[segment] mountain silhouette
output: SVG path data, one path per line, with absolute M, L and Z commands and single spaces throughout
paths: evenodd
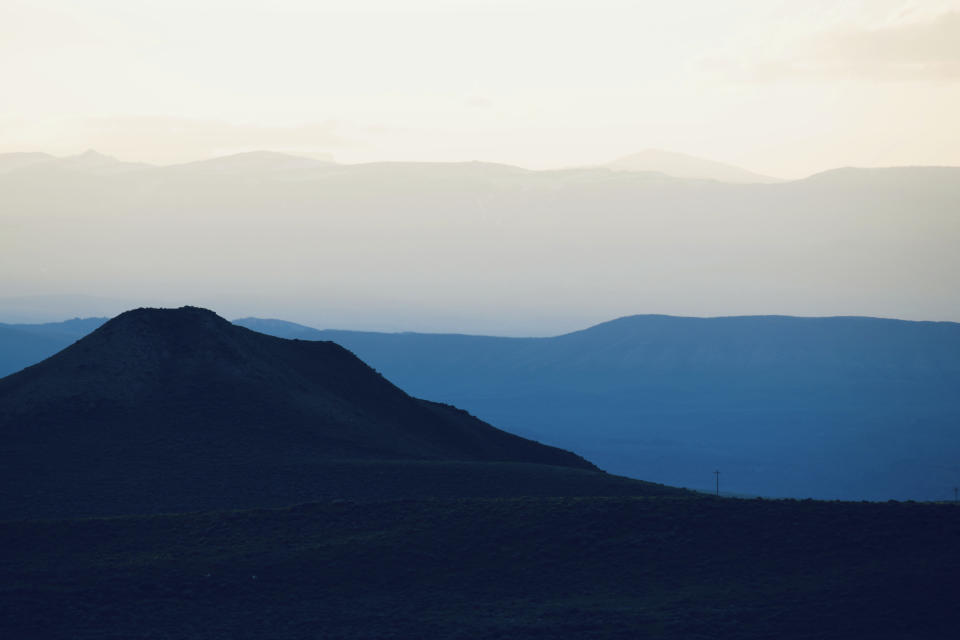
M 345 349 L 331 342 L 294 341 L 268 336 L 233 325 L 209 310 L 187 307 L 174 310 L 140 309 L 122 314 L 53 357 L 0 380 L 0 433 L 4 439 L 0 475 L 8 493 L 0 514 L 84 515 L 290 504 L 326 495 L 379 497 L 409 493 L 444 494 L 444 482 L 477 486 L 451 489 L 455 494 L 551 493 L 554 480 L 579 482 L 572 492 L 601 493 L 596 484 L 623 486 L 617 491 L 637 494 L 640 483 L 608 476 L 577 455 L 503 432 L 454 407 L 409 397 Z
M 17 169 L 39 163 L 49 161 L 55 159 L 52 155 L 40 152 L 15 152 L 11 153 L 4 153 L 0 154 L 0 173 Z

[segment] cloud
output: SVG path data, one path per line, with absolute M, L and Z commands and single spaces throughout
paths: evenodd
M 803 80 L 846 80 L 950 83 L 960 81 L 960 12 L 944 13 L 931 21 L 903 23 L 871 29 L 851 29 L 824 33 L 796 47 L 791 53 L 776 59 L 742 61 L 738 62 L 711 60 L 706 65 L 716 70 L 723 69 L 742 79 L 757 82 L 769 82 Z

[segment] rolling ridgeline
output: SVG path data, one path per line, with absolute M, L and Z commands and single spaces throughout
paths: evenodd
M 959 620 L 954 598 L 960 591 L 960 509 L 951 504 L 863 503 L 717 498 L 604 473 L 575 454 L 505 433 L 451 406 L 410 398 L 344 348 L 329 342 L 280 339 L 233 325 L 207 310 L 184 308 L 176 310 L 136 310 L 120 315 L 52 358 L 0 380 L 1 487 L 0 506 L 0 635 L 12 638 L 698 638 L 954 638 Z M 487 362 L 500 357 L 496 341 L 486 344 Z M 589 331 L 562 338 L 591 341 Z
M 324 498 L 381 498 L 420 495 L 501 495 L 497 478 L 484 482 L 488 462 L 503 466 L 502 474 L 524 476 L 523 494 L 556 495 L 553 483 L 566 471 L 584 485 L 572 493 L 631 495 L 642 490 L 637 482 L 608 476 L 577 455 L 503 432 L 451 406 L 411 398 L 339 345 L 328 342 L 284 340 L 235 326 L 210 311 L 187 307 L 177 310 L 135 310 L 120 315 L 55 356 L 0 381 L 0 430 L 4 437 L 0 483 L 9 490 L 0 507 L 5 517 L 62 517 L 286 505 Z M 459 476 L 452 486 L 439 481 L 446 474 Z M 655 491 L 677 492 L 662 486 Z
M 678 486 L 713 488 L 712 470 L 721 469 L 721 487 L 735 493 L 763 496 L 855 500 L 941 500 L 953 497 L 952 488 L 960 484 L 960 324 L 857 317 L 805 318 L 773 316 L 698 318 L 647 315 L 626 317 L 551 338 L 496 338 L 479 336 L 316 331 L 275 321 L 244 319 L 237 323 L 273 335 L 334 341 L 345 346 L 408 392 L 448 402 L 515 433 L 580 453 L 608 471 Z
M 285 338 L 333 341 L 352 351 L 409 394 L 454 405 L 513 433 L 577 452 L 607 471 L 677 486 L 713 489 L 712 470 L 721 469 L 721 491 L 784 498 L 938 500 L 952 498 L 952 487 L 960 485 L 960 448 L 955 437 L 960 411 L 960 324 L 853 317 L 814 318 L 774 317 L 689 318 L 661 316 L 631 316 L 552 338 L 502 338 L 482 336 L 318 330 L 283 321 L 248 318 L 234 321 L 253 330 Z M 93 318 L 41 325 L 0 325 L 0 376 L 37 362 L 74 342 L 105 320 Z

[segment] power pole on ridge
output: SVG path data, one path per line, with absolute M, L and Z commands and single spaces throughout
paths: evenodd
M 719 496 L 719 479 L 720 471 L 716 470 L 713 472 L 716 477 L 716 495 Z

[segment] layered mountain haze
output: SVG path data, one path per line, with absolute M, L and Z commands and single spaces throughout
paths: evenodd
M 0 380 L 0 431 L 3 435 L 2 484 L 8 488 L 0 511 L 7 517 L 27 515 L 88 515 L 291 504 L 321 497 L 387 497 L 401 495 L 498 495 L 653 491 L 653 485 L 607 476 L 579 456 L 501 431 L 451 406 L 410 398 L 336 343 L 291 341 L 260 334 L 231 324 L 208 310 L 184 308 L 176 310 L 136 310 L 120 315 L 54 357 Z
M 45 153 L 35 152 L 16 152 L 14 153 L 8 153 L 0 154 L 0 172 L 10 171 L 35 164 L 46 162 L 54 160 L 54 156 Z
M 306 157 L 263 150 L 242 153 L 210 159 L 167 166 L 167 170 L 172 170 L 189 172 L 194 171 L 214 173 L 247 173 L 292 171 L 322 167 L 333 164 L 333 156 L 328 154 L 325 158 L 311 157 Z
M 641 152 L 616 159 L 605 166 L 616 171 L 658 172 L 678 178 L 712 180 L 720 182 L 754 184 L 784 182 L 781 179 L 757 174 L 735 166 L 684 154 L 656 149 L 648 149 Z
M 932 167 L 840 170 L 779 184 L 738 184 L 602 168 L 536 171 L 488 163 L 377 163 L 346 165 L 259 151 L 184 166 L 86 170 L 58 168 L 59 159 L 0 173 L 0 270 L 20 275 L 0 283 L 0 299 L 29 295 L 95 294 L 156 307 L 196 302 L 229 314 L 283 317 L 318 325 L 383 330 L 417 330 L 549 336 L 644 308 L 686 315 L 722 315 L 771 312 L 804 315 L 844 314 L 958 320 L 960 311 L 949 275 L 960 271 L 955 244 L 960 235 L 960 169 Z M 59 318 L 78 313 L 65 304 Z
M 74 156 L 59 157 L 37 153 L 22 153 L 0 154 L 0 173 L 9 173 L 15 177 L 54 177 L 56 173 L 63 172 L 87 175 L 107 175 L 150 168 L 154 166 L 146 163 L 121 161 L 114 157 L 90 149 Z
M 624 1 L 179 0 L 163 2 L 0 1 L 0 640 L 707 640 L 957 640 L 960 618 L 960 26 L 960 0 Z
M 331 154 L 313 154 L 309 157 L 264 150 L 245 152 L 190 162 L 162 166 L 139 162 L 126 162 L 90 149 L 82 153 L 70 156 L 58 157 L 49 154 L 24 152 L 0 154 L 0 174 L 7 173 L 20 178 L 41 177 L 59 172 L 67 172 L 89 175 L 109 175 L 113 173 L 149 170 L 180 173 L 217 174 L 236 174 L 247 175 L 261 173 L 295 172 L 303 169 L 320 168 L 335 164 Z

